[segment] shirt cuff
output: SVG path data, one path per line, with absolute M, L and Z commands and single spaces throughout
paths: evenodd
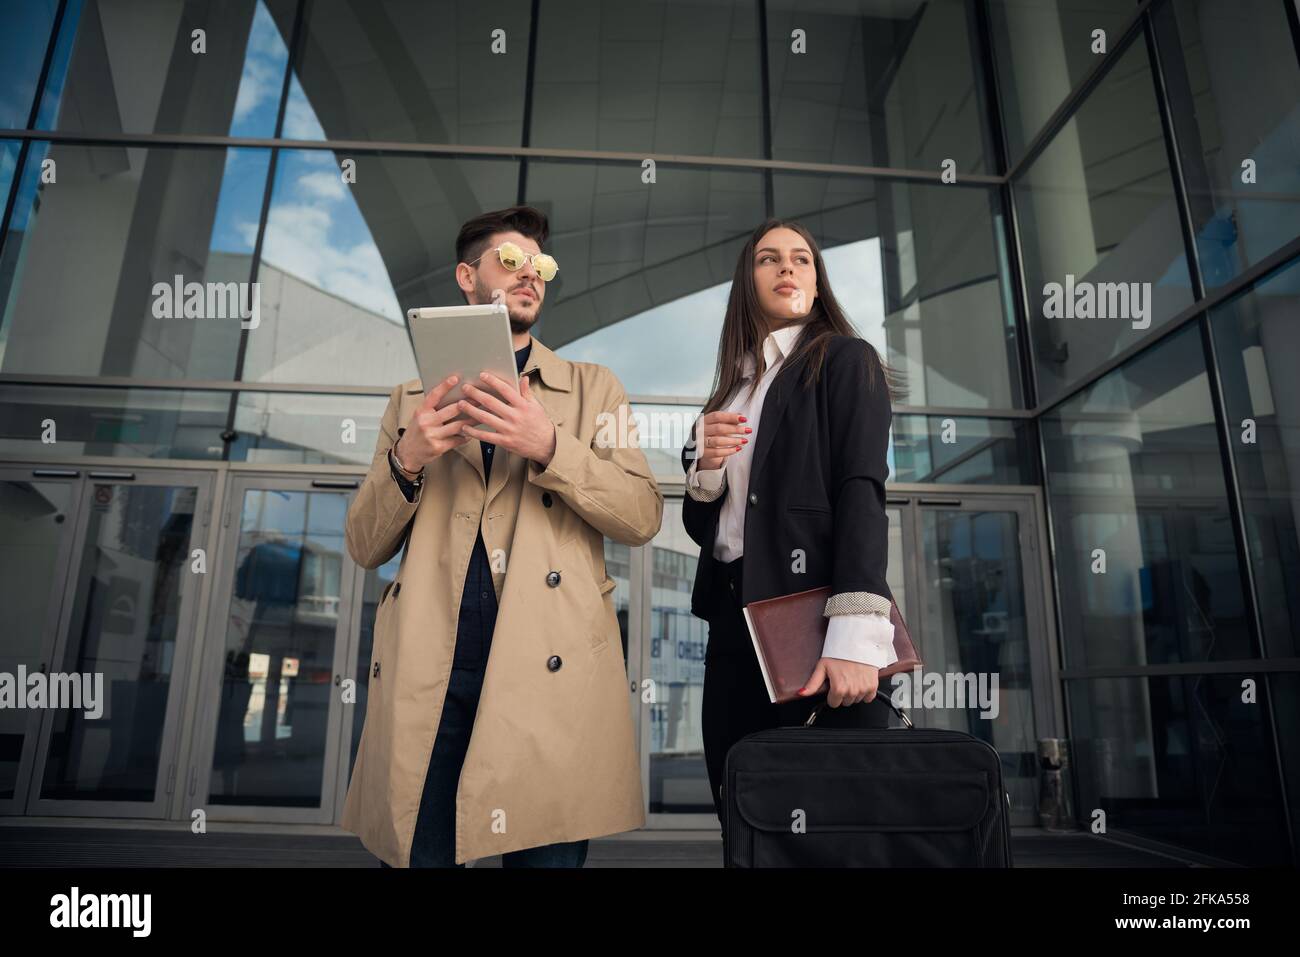
M 894 626 L 889 618 L 879 613 L 833 615 L 829 620 L 822 656 L 853 661 L 882 668 L 898 661 L 894 648 Z
M 725 462 L 716 469 L 698 471 L 698 459 L 692 463 L 687 473 L 686 486 L 687 492 L 693 499 L 703 502 L 711 502 L 720 497 L 725 488 Z

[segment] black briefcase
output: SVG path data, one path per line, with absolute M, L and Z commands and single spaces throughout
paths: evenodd
M 1009 824 L 1009 794 L 1005 792 L 999 755 L 988 743 L 960 731 L 912 728 L 910 719 L 885 698 L 905 727 L 878 729 L 817 728 L 815 710 L 805 725 L 753 732 L 733 745 L 726 756 L 722 793 L 724 813 L 724 858 L 727 867 L 1012 867 Z

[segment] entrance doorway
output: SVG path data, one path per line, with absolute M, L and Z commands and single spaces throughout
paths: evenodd
M 0 589 L 8 619 L 7 635 L 0 647 L 0 671 L 90 678 L 89 688 L 99 691 L 97 707 L 46 707 L 0 710 L 0 811 L 37 815 L 164 817 L 176 779 L 184 681 L 195 646 L 195 622 L 201 575 L 195 570 L 210 518 L 212 475 L 187 470 L 29 467 L 9 466 L 0 471 Z

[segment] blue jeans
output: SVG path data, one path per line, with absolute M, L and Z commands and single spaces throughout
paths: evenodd
M 466 755 L 486 669 L 486 657 L 479 668 L 452 667 L 446 697 L 421 799 L 409 862 L 411 867 L 465 867 L 455 863 L 455 831 L 456 797 L 461 769 Z M 550 844 L 502 854 L 502 867 L 545 867 L 581 868 L 587 858 L 588 841 Z

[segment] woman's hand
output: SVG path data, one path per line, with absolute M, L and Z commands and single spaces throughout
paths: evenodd
M 879 671 L 877 667 L 853 661 L 835 658 L 822 657 L 809 680 L 800 691 L 801 696 L 818 694 L 829 679 L 830 688 L 826 703 L 831 707 L 844 707 L 873 700 L 877 692 L 879 683 Z
M 719 468 L 727 457 L 739 451 L 749 441 L 745 436 L 752 432 L 752 428 L 744 425 L 746 417 L 737 413 L 714 411 L 701 417 L 697 429 L 697 472 Z

